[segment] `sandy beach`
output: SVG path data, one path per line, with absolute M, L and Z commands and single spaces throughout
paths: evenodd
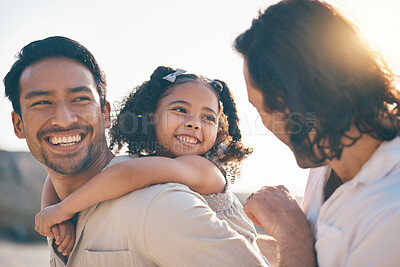
M 22 243 L 16 242 L 9 240 L 4 239 L 0 239 L 0 267 L 38 267 L 49 266 L 49 255 L 48 248 L 46 243 Z

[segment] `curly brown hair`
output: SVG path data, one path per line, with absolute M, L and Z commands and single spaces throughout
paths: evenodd
M 157 108 L 159 100 L 172 92 L 174 86 L 186 83 L 200 82 L 212 90 L 216 95 L 219 101 L 219 121 L 217 137 L 215 142 L 211 149 L 202 155 L 218 166 L 225 176 L 229 177 L 232 183 L 240 172 L 240 165 L 243 159 L 252 153 L 252 149 L 245 147 L 241 140 L 241 133 L 238 124 L 239 121 L 235 102 L 230 90 L 224 81 L 218 80 L 211 80 L 202 76 L 193 74 L 180 74 L 173 83 L 162 78 L 176 71 L 169 67 L 160 66 L 154 71 L 149 80 L 134 89 L 128 96 L 124 98 L 119 109 L 119 113 L 109 132 L 110 142 L 110 148 L 119 151 L 126 146 L 128 154 L 136 154 L 140 156 L 155 156 L 157 143 L 154 125 L 149 115 L 154 114 Z

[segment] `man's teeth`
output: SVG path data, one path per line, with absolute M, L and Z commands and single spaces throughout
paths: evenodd
M 198 140 L 197 139 L 185 136 L 186 137 L 181 136 L 177 136 L 177 139 L 188 143 L 194 144 L 198 143 Z
M 55 137 L 53 136 L 49 138 L 50 143 L 51 143 L 54 145 L 66 146 L 70 146 L 75 144 L 81 141 L 81 135 L 74 135 L 76 136 L 60 137 Z

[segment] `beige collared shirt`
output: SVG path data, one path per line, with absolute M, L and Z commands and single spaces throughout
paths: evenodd
M 327 201 L 323 202 L 323 189 L 330 172 L 330 166 L 321 167 L 311 170 L 302 206 L 304 212 L 313 228 L 316 240 L 315 246 L 319 266 L 400 266 L 400 136 L 391 141 L 382 143 L 379 147 L 354 178 L 340 186 Z
M 76 225 L 76 241 L 72 252 L 67 263 L 57 256 L 52 246 L 52 239 L 49 240 L 51 255 L 51 266 L 82 266 L 87 267 L 94 266 L 99 267 L 104 266 L 113 267 L 138 266 L 241 266 L 245 267 L 254 266 L 267 266 L 258 253 L 243 237 L 229 227 L 227 223 L 217 218 L 202 196 L 190 190 L 184 185 L 169 183 L 146 187 L 119 198 L 104 202 L 81 212 Z M 115 157 L 108 166 L 130 158 L 124 157 Z

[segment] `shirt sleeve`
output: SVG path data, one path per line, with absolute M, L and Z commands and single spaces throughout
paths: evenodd
M 176 186 L 162 191 L 152 200 L 145 218 L 144 226 L 145 248 L 148 254 L 157 265 L 162 266 L 241 266 L 245 267 L 256 266 L 268 266 L 255 249 L 247 242 L 245 238 L 230 228 L 226 222 L 217 218 L 215 214 L 200 195 L 182 186 Z

